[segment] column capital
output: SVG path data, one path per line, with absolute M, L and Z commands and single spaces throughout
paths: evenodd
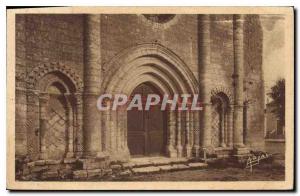
M 39 92 L 39 98 L 40 104 L 47 104 L 50 98 L 50 95 L 49 94 L 45 92 L 41 92 L 40 94 Z

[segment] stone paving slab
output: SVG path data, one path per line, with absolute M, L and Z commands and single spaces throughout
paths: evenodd
M 207 167 L 207 164 L 206 163 L 196 162 L 194 163 L 190 163 L 187 165 L 191 168 L 202 168 Z
M 102 170 L 100 169 L 94 169 L 90 170 L 87 170 L 87 174 L 88 178 L 97 177 L 102 176 Z
M 157 160 L 152 160 L 151 163 L 156 166 L 159 165 L 167 165 L 171 163 L 171 160 L 167 159 L 159 159 Z
M 135 164 L 131 162 L 127 162 L 129 163 L 124 163 L 122 164 L 123 168 L 130 168 L 134 167 Z
M 157 167 L 159 167 L 161 171 L 170 171 L 174 170 L 174 166 L 170 165 L 164 165 L 160 166 Z
M 127 176 L 131 175 L 132 172 L 128 169 L 124 171 L 123 171 L 118 175 L 122 176 Z
M 134 164 L 134 167 L 141 167 L 148 166 L 152 165 L 152 162 L 148 160 L 144 160 L 146 161 L 135 161 L 130 163 Z
M 143 174 L 152 173 L 159 172 L 160 170 L 160 168 L 159 167 L 149 166 L 150 167 L 135 168 L 132 169 L 132 171 L 136 174 Z
M 173 165 L 174 169 L 178 170 L 182 170 L 190 168 L 189 167 L 189 166 L 182 164 L 175 164 L 177 165 Z

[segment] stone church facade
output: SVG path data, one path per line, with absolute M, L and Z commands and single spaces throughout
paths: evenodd
M 116 14 L 84 15 L 62 14 L 52 15 L 25 14 L 16 16 L 16 80 L 15 141 L 16 157 L 26 157 L 31 160 L 56 160 L 106 157 L 110 161 L 126 161 L 135 156 L 149 156 L 156 155 L 168 157 L 202 157 L 205 150 L 230 156 L 245 153 L 250 149 L 263 149 L 264 123 L 264 93 L 262 63 L 262 31 L 258 15 L 154 15 Z M 153 92 L 170 95 L 179 94 L 199 94 L 204 109 L 198 112 L 190 111 L 185 112 L 171 111 L 153 113 L 149 112 L 146 120 L 139 115 L 124 110 L 100 112 L 95 105 L 100 94 L 107 93 L 123 93 L 130 96 L 134 92 Z M 142 131 L 135 135 L 135 129 Z

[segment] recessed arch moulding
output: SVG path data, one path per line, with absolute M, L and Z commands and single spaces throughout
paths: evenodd
M 133 90 L 139 85 L 143 83 L 149 83 L 159 90 L 161 94 L 166 94 L 170 96 L 177 94 L 188 94 L 192 95 L 199 94 L 199 85 L 194 75 L 188 67 L 175 53 L 161 45 L 149 43 L 136 46 L 136 47 L 127 49 L 115 57 L 108 63 L 109 71 L 106 73 L 102 83 L 102 94 L 106 93 L 111 94 L 123 94 L 130 96 Z M 102 119 L 105 138 L 104 143 L 105 149 L 112 159 L 119 159 L 123 154 L 122 159 L 129 158 L 130 154 L 128 150 L 127 139 L 127 112 L 125 110 L 111 111 L 113 110 L 102 111 Z M 194 113 L 189 115 L 180 115 L 181 117 L 177 118 L 178 115 L 176 111 L 168 112 L 167 142 L 166 151 L 166 156 L 172 157 L 185 156 L 192 156 L 193 142 L 191 138 L 186 138 L 184 144 L 176 139 L 177 132 L 189 132 L 184 135 L 192 135 L 199 123 L 199 119 L 196 119 L 194 112 L 188 111 L 186 113 Z M 176 127 L 176 124 L 180 124 L 176 120 L 188 124 L 188 128 Z M 195 117 L 195 119 L 190 119 Z

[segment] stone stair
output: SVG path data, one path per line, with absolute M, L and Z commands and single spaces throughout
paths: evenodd
M 92 180 L 96 181 L 110 179 L 117 177 L 148 174 L 193 169 L 202 169 L 207 167 L 208 165 L 201 160 L 194 160 L 183 158 L 152 157 L 145 157 L 141 158 L 133 158 L 128 162 L 123 163 L 121 162 L 114 162 L 110 163 L 106 158 L 101 159 L 97 158 L 85 159 L 68 158 L 63 160 L 38 160 L 24 164 L 20 176 L 19 180 L 33 181 L 36 180 L 80 180 L 78 181 Z
M 144 157 L 142 158 L 132 158 L 129 162 L 125 163 L 115 163 L 111 164 L 112 173 L 116 176 L 126 176 L 135 175 L 150 174 L 164 172 L 169 172 L 182 170 L 195 169 L 202 169 L 207 167 L 208 165 L 207 164 L 203 162 L 198 160 L 196 161 L 183 158 L 178 158 L 156 157 Z

